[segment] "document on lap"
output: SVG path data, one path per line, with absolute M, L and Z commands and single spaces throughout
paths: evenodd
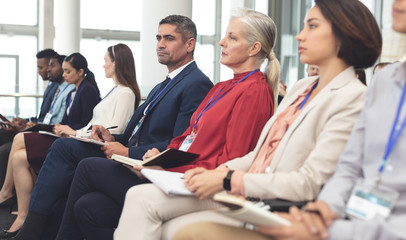
M 225 192 L 221 192 L 213 195 L 213 200 L 217 201 L 227 207 L 217 210 L 220 213 L 226 216 L 248 223 L 255 225 L 272 226 L 272 227 L 281 226 L 290 226 L 291 222 L 266 209 L 259 204 L 231 195 L 230 195 Z
M 177 167 L 185 165 L 191 162 L 199 156 L 199 154 L 181 151 L 176 149 L 166 149 L 166 150 L 144 161 L 134 159 L 114 154 L 112 155 L 112 159 L 123 163 L 132 166 L 136 165 L 151 166 L 160 166 L 165 169 Z M 141 161 L 141 164 L 135 164 L 136 161 Z
M 77 137 L 72 135 L 70 135 L 69 138 L 72 138 L 80 141 L 89 143 L 98 145 L 103 146 L 109 145 L 107 143 L 92 139 L 88 138 Z
M 62 137 L 51 132 L 45 131 L 38 131 L 39 134 L 52 136 L 58 138 Z
M 190 196 L 194 196 L 194 194 L 190 191 L 187 188 L 184 181 L 184 173 L 172 172 L 166 171 L 153 169 L 143 168 L 141 172 L 145 177 L 158 187 L 169 196 L 179 195 Z

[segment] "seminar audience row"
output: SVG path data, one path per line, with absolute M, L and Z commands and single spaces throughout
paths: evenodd
M 385 85 L 380 79 L 384 74 L 379 73 L 372 83 L 364 106 L 366 86 L 356 79 L 356 68 L 364 69 L 372 66 L 381 53 L 382 41 L 378 26 L 369 10 L 360 2 L 352 0 L 316 0 L 316 5 L 307 13 L 303 29 L 297 37 L 301 62 L 318 68 L 318 75 L 298 81 L 286 95 L 278 108 L 276 102 L 279 78 L 279 64 L 273 52 L 276 30 L 275 24 L 267 15 L 251 10 L 243 10 L 231 17 L 225 37 L 219 42 L 223 52 L 220 62 L 233 70 L 234 78 L 217 84 L 212 88 L 211 82 L 198 68 L 193 59 L 196 37 L 196 27 L 189 18 L 177 15 L 168 16 L 159 23 L 156 50 L 159 62 L 168 68 L 168 77 L 150 92 L 146 101 L 138 107 L 139 91 L 135 81 L 127 85 L 119 80 L 119 70 L 121 44 L 109 47 L 105 59 L 106 77 L 111 76 L 116 85 L 91 112 L 93 120 L 78 127 L 56 124 L 54 132 L 63 138 L 33 133 L 22 133 L 15 136 L 9 162 L 10 166 L 4 190 L 9 197 L 15 183 L 19 206 L 19 215 L 9 230 L 1 232 L 0 239 L 112 239 L 145 239 L 265 239 L 269 237 L 302 239 L 361 236 L 361 230 L 373 226 L 368 238 L 396 238 L 403 234 L 399 228 L 404 212 L 401 206 L 404 195 L 401 191 L 399 204 L 394 196 L 398 196 L 401 179 L 388 177 L 403 163 L 392 159 L 399 157 L 404 149 L 395 143 L 405 138 L 401 135 L 405 122 L 401 115 L 406 89 L 400 90 L 404 83 Z M 259 225 L 258 232 L 239 228 L 239 222 L 209 210 L 218 209 L 223 206 L 210 199 L 214 194 L 225 190 L 230 194 L 246 198 L 307 201 L 316 199 L 321 191 L 320 201 L 308 204 L 302 212 L 292 207 L 290 214 L 279 214 L 292 222 L 290 226 L 272 228 Z M 194 193 L 195 197 L 168 196 L 141 175 L 142 166 L 124 166 L 109 159 L 113 153 L 146 160 L 167 148 L 172 148 L 201 154 L 192 163 L 173 169 L 152 168 L 185 173 L 186 187 Z M 67 97 L 65 115 L 61 123 L 80 114 L 73 112 L 92 101 L 87 101 L 74 107 L 80 100 L 80 87 L 88 81 L 89 86 L 97 89 L 84 57 L 76 52 L 62 62 L 64 80 L 76 87 Z M 110 112 L 114 104 L 109 103 L 109 111 L 101 111 L 96 107 L 112 99 L 121 84 L 135 95 L 134 101 L 125 101 L 121 116 Z M 359 195 L 351 194 L 352 187 L 366 196 L 372 196 L 390 211 L 384 216 L 353 201 L 346 202 Z M 406 8 L 406 1 L 396 0 L 394 6 L 394 29 L 405 33 L 406 19 L 401 10 Z M 90 126 L 92 139 L 103 141 L 108 145 L 102 147 L 63 137 L 67 135 L 85 136 Z M 126 116 L 121 132 L 110 132 L 107 128 L 113 124 L 107 121 L 109 114 L 116 118 Z M 392 73 L 396 81 L 404 82 L 402 64 L 397 64 L 380 71 Z M 37 155 L 40 163 L 36 165 L 30 160 L 29 145 L 33 144 L 44 149 Z M 386 112 L 386 116 L 397 115 L 391 131 L 385 122 L 376 117 L 377 112 Z M 392 96 L 394 102 L 401 98 L 397 111 L 382 103 L 386 93 Z M 376 126 L 381 126 L 385 136 L 391 134 L 381 163 L 386 138 L 375 138 Z M 359 178 L 374 179 L 379 168 L 378 176 L 372 192 L 368 181 L 358 182 Z M 392 208 L 402 216 L 385 220 Z M 263 74 L 259 69 L 266 58 L 268 62 Z M 73 63 L 72 56 L 81 60 L 79 65 Z M 364 198 L 368 205 L 376 203 L 368 198 Z M 24 169 L 24 174 L 16 173 L 16 169 Z M 352 220 L 339 220 L 350 215 Z M 53 101 L 59 99 L 56 91 Z M 104 122 L 95 121 L 99 116 Z M 48 117 L 53 108 L 51 103 Z

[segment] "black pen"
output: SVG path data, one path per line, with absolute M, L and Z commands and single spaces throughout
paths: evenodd
M 117 128 L 119 126 L 113 126 L 105 128 L 106 130 L 113 129 Z M 91 129 L 87 131 L 87 133 L 91 133 L 92 131 L 92 129 Z
M 321 216 L 321 215 L 320 211 L 316 210 L 306 209 L 304 209 L 305 212 L 315 214 Z

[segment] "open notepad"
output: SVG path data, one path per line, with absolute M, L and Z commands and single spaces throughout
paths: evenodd
M 157 186 L 163 191 L 167 194 L 171 196 L 175 195 L 179 195 L 194 196 L 192 192 L 188 190 L 186 186 L 183 178 L 184 174 L 182 173 L 173 172 L 153 169 L 144 168 L 140 171 L 145 177 Z
M 112 155 L 112 159 L 123 163 L 132 166 L 136 165 L 151 166 L 160 166 L 165 169 L 177 167 L 185 165 L 196 159 L 200 155 L 194 153 L 186 152 L 175 149 L 166 149 L 166 150 L 144 161 L 134 159 L 115 154 Z
M 213 200 L 214 200 L 228 207 L 228 209 L 219 209 L 218 212 L 232 218 L 245 222 L 256 225 L 271 226 L 289 226 L 291 222 L 261 207 L 257 204 L 235 196 L 227 194 L 226 192 L 221 192 L 213 195 Z
M 56 138 L 60 138 L 62 136 L 57 135 L 52 132 L 44 131 L 38 131 L 39 134 L 52 136 Z
M 92 139 L 88 138 L 78 137 L 71 135 L 70 134 L 69 138 L 72 138 L 80 141 L 94 144 L 102 146 L 104 146 L 108 145 L 107 143 Z

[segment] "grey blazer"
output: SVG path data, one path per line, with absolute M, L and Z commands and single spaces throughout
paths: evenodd
M 245 173 L 243 180 L 245 196 L 266 199 L 280 198 L 292 201 L 300 201 L 316 199 L 322 187 L 334 172 L 339 157 L 342 152 L 349 137 L 354 124 L 360 113 L 363 103 L 366 87 L 356 79 L 353 67 L 349 67 L 338 75 L 315 96 L 305 107 L 289 128 L 285 134 L 276 150 L 268 172 L 264 174 Z M 226 163 L 229 168 L 247 171 L 259 151 L 267 136 L 270 128 L 277 118 L 279 114 L 295 101 L 299 95 L 305 91 L 318 77 L 312 77 L 298 81 L 286 95 L 273 117 L 267 122 L 253 151 L 243 157 L 232 160 Z

